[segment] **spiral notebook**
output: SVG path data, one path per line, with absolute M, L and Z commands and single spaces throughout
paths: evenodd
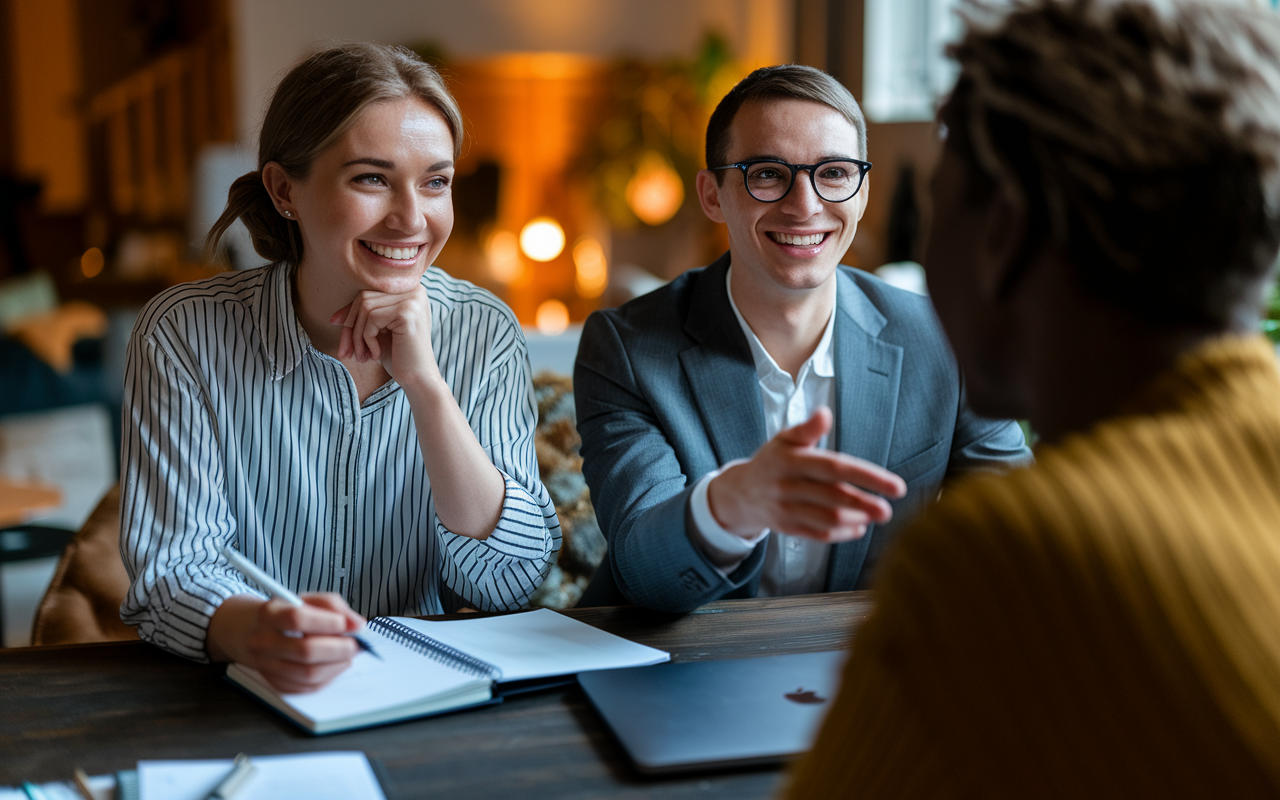
M 276 692 L 257 671 L 239 664 L 229 664 L 226 677 L 311 733 L 324 734 L 442 713 L 490 702 L 505 689 L 520 688 L 587 671 L 650 665 L 669 660 L 669 653 L 629 641 L 545 608 L 524 613 L 460 620 L 430 621 L 401 617 L 380 617 L 371 621 L 362 633 L 378 655 L 360 651 L 349 669 L 317 692 L 298 694 Z

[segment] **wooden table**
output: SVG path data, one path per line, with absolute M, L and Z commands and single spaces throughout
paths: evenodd
M 132 767 L 138 759 L 229 758 L 241 751 L 256 754 L 355 749 L 383 762 L 389 797 L 518 798 L 771 797 L 783 778 L 778 769 L 659 779 L 640 777 L 577 686 L 511 698 L 498 706 L 313 739 L 224 680 L 222 666 L 193 664 L 140 642 L 0 649 L 0 785 L 68 779 L 76 765 L 95 775 Z M 571 616 L 628 638 L 672 652 L 674 661 L 687 661 L 843 649 L 872 606 L 866 592 L 825 595 L 716 602 L 688 615 L 666 615 L 630 607 L 572 610 Z
M 20 524 L 26 521 L 38 512 L 55 508 L 62 503 L 60 491 L 55 487 L 37 483 L 22 482 L 0 477 L 0 527 L 7 527 Z

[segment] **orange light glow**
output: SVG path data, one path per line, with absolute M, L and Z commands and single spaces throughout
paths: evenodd
M 494 279 L 508 285 L 519 277 L 523 267 L 519 254 L 519 245 L 516 235 L 509 231 L 497 231 L 488 238 L 485 247 L 485 251 L 489 266 L 490 272 Z
M 576 273 L 575 283 L 578 294 L 585 298 L 599 297 L 604 291 L 608 283 L 607 263 L 602 245 L 595 238 L 584 237 L 577 242 L 572 252 Z
M 102 250 L 96 247 L 91 247 L 82 254 L 80 261 L 81 270 L 83 275 L 87 278 L 93 278 L 103 271 L 105 264 L 105 258 Z
M 659 153 L 649 151 L 643 156 L 635 174 L 628 183 L 625 192 L 627 203 L 634 214 L 643 222 L 652 226 L 660 225 L 672 218 L 682 205 L 684 198 L 684 190 L 682 181 L 669 162 Z
M 546 335 L 557 335 L 564 332 L 567 328 L 570 320 L 568 308 L 563 302 L 555 299 L 549 299 L 539 305 L 536 314 L 536 327 L 539 332 Z
M 548 262 L 560 255 L 565 246 L 565 236 L 563 228 L 554 220 L 548 217 L 540 217 L 532 220 L 523 227 L 519 239 L 521 251 L 530 259 L 541 262 Z

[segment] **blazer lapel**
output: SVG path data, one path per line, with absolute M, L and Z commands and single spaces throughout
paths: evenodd
M 834 332 L 835 390 L 835 450 L 881 465 L 886 465 L 896 414 L 904 349 L 878 340 L 878 334 L 888 322 L 851 279 L 842 272 L 838 278 L 836 327 Z M 830 562 L 827 591 L 845 591 L 854 589 L 876 527 L 872 525 L 861 539 L 835 545 Z
M 700 274 L 691 300 L 684 330 L 697 344 L 681 352 L 679 357 L 704 426 L 720 465 L 735 459 L 750 457 L 765 441 L 765 428 L 756 371 L 749 346 L 729 303 L 724 283 L 730 258 L 727 253 Z

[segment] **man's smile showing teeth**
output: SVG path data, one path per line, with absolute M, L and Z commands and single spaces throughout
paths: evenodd
M 421 245 L 410 247 L 388 247 L 362 240 L 361 243 L 373 252 L 381 256 L 395 260 L 411 260 L 417 257 Z
M 781 244 L 797 246 L 810 246 L 820 244 L 826 237 L 827 233 L 818 233 L 802 235 L 791 234 L 776 232 L 770 232 L 768 235 L 775 241 Z

